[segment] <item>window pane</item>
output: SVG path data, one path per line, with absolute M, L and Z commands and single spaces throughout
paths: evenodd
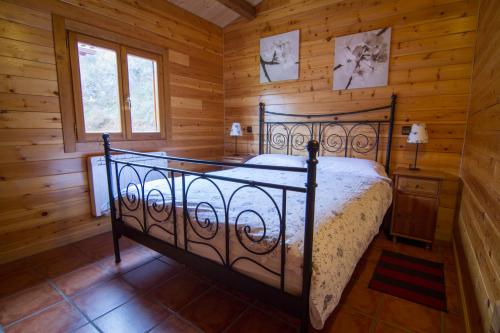
M 118 76 L 117 55 L 114 50 L 107 49 L 84 43 L 78 42 L 78 51 L 80 71 L 83 106 L 85 129 L 86 133 L 121 132 L 120 106 Z
M 160 132 L 159 120 L 158 99 L 157 93 L 158 89 L 157 82 L 157 63 L 153 60 L 132 55 L 127 55 L 128 66 L 131 115 L 132 132 Z

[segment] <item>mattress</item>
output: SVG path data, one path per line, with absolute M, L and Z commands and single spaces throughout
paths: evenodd
M 376 162 L 352 158 L 319 157 L 315 211 L 315 222 L 313 246 L 313 270 L 310 295 L 310 315 L 312 327 L 321 329 L 329 315 L 336 307 L 357 263 L 378 231 L 384 216 L 392 201 L 391 181 L 387 177 L 382 166 Z M 283 195 L 283 191 L 279 189 L 247 187 L 243 184 L 194 176 L 186 176 L 184 180 L 187 191 L 186 195 L 188 223 L 188 251 L 221 263 L 225 260 L 225 229 L 226 217 L 224 211 L 228 212 L 230 262 L 234 269 L 278 288 L 280 278 L 262 267 L 280 273 L 280 223 Z M 142 187 L 131 184 L 121 192 L 123 197 L 122 214 L 125 223 L 140 230 L 148 230 L 149 234 L 168 243 L 174 244 L 173 228 L 172 191 L 176 193 L 178 246 L 184 247 L 182 196 L 182 177 L 176 177 L 174 184 L 163 178 L 144 183 L 147 214 L 146 225 L 142 224 L 143 219 L 142 202 Z M 286 240 L 285 291 L 299 296 L 302 283 L 303 242 L 305 213 L 305 193 L 286 191 Z M 208 175 L 220 176 L 293 186 L 304 187 L 306 175 L 302 173 L 242 168 L 234 168 L 229 170 L 212 172 Z M 272 154 L 258 156 L 246 162 L 250 164 L 280 165 L 306 167 L 305 157 Z

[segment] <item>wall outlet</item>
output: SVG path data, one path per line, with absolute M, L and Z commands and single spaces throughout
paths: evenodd
M 253 131 L 253 130 L 252 126 L 248 126 L 246 129 L 247 133 L 252 133 Z
M 402 126 L 402 135 L 409 135 L 411 131 L 411 126 Z

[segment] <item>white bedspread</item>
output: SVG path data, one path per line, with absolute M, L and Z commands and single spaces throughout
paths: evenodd
M 347 158 L 321 157 L 318 165 L 313 254 L 313 271 L 310 298 L 311 324 L 317 329 L 321 329 L 329 315 L 336 307 L 357 263 L 376 234 L 392 199 L 390 181 L 386 176 L 382 166 L 371 161 Z M 190 251 L 217 261 L 225 260 L 225 221 L 224 206 L 229 206 L 228 213 L 230 229 L 230 262 L 241 256 L 248 257 L 279 273 L 280 265 L 280 246 L 276 247 L 270 254 L 263 256 L 252 255 L 238 241 L 235 229 L 246 246 L 255 252 L 263 252 L 275 245 L 279 236 L 279 217 L 276 207 L 282 207 L 282 190 L 265 189 L 275 201 L 276 206 L 268 196 L 257 189 L 246 187 L 239 189 L 229 203 L 230 195 L 243 184 L 214 180 L 225 198 L 224 202 L 218 190 L 209 181 L 186 176 L 186 186 L 191 185 L 187 198 L 191 222 L 201 236 L 208 238 L 215 234 L 208 242 L 223 255 L 221 259 L 213 249 L 189 242 Z M 292 294 L 300 294 L 302 279 L 302 261 L 305 212 L 305 193 L 287 192 L 285 289 Z M 239 168 L 211 173 L 215 175 L 294 186 L 304 187 L 306 174 Z M 145 193 L 150 193 L 147 205 L 160 221 L 168 213 L 159 209 L 164 199 L 170 200 L 170 193 L 165 179 L 146 182 Z M 279 286 L 279 278 L 247 260 L 239 260 L 234 263 L 234 268 L 274 286 Z M 305 158 L 272 155 L 272 159 L 262 155 L 246 163 L 298 166 L 305 166 Z M 150 234 L 172 244 L 174 238 L 159 227 L 151 227 Z M 179 246 L 183 246 L 183 220 L 182 209 L 177 209 L 177 230 L 179 234 Z M 180 178 L 175 181 L 177 207 L 181 207 L 182 185 Z M 254 212 L 245 211 L 235 226 L 238 213 L 246 210 L 255 210 L 266 222 L 265 237 L 262 223 Z M 124 222 L 137 228 L 141 227 L 133 217 L 124 217 Z M 142 220 L 142 209 L 132 213 L 124 209 L 124 215 L 135 216 Z M 188 234 L 189 239 L 207 242 L 190 230 Z M 172 222 L 155 224 L 172 231 Z M 156 222 L 148 217 L 148 226 Z M 249 242 L 248 236 L 261 242 Z M 196 213 L 201 224 L 196 223 Z M 211 207 L 201 202 L 211 203 Z M 219 222 L 217 227 L 215 213 Z M 159 213 L 153 211 L 155 206 Z

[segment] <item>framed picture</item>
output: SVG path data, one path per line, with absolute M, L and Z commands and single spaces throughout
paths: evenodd
M 333 90 L 337 90 L 384 86 L 388 85 L 388 74 L 391 39 L 391 28 L 384 28 L 382 29 L 359 33 L 335 38 L 335 47 L 333 77 Z
M 264 83 L 288 80 L 296 80 L 299 76 L 299 30 L 293 31 L 260 39 L 260 83 Z

